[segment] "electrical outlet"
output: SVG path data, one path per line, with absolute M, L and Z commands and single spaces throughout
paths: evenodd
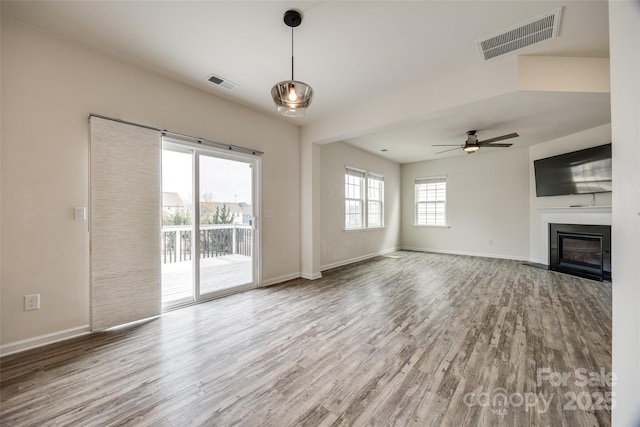
M 40 294 L 34 294 L 30 295 L 25 295 L 24 298 L 24 311 L 29 311 L 36 310 L 40 309 Z
M 283 262 L 283 263 L 287 262 L 288 258 L 286 254 L 283 254 L 281 257 L 281 262 Z

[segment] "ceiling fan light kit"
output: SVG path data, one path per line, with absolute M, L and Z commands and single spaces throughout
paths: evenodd
M 302 15 L 297 10 L 287 10 L 284 15 L 284 23 L 291 28 L 291 47 L 292 51 L 291 62 L 291 80 L 287 80 L 276 83 L 271 90 L 272 97 L 279 113 L 289 117 L 299 117 L 305 115 L 312 99 L 313 93 L 313 89 L 308 84 L 294 79 L 293 29 L 301 24 L 302 20 Z
M 463 150 L 468 153 L 472 153 L 478 150 L 479 150 L 480 147 L 477 145 L 468 145 L 464 147 L 463 146 Z

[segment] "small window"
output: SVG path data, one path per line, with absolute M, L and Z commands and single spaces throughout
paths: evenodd
M 434 177 L 432 178 L 421 178 L 415 180 L 416 219 L 415 221 L 416 225 L 435 226 L 447 226 L 446 215 L 446 177 Z
M 366 172 L 350 168 L 346 168 L 345 177 L 345 229 L 355 229 L 364 228 L 364 185 L 365 173 Z
M 384 176 L 372 173 L 368 173 L 367 178 L 368 193 L 367 204 L 367 227 L 381 227 L 384 225 L 383 220 L 384 181 Z

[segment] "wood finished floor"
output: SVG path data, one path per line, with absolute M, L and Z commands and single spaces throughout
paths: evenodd
M 611 369 L 611 284 L 591 281 L 529 267 L 515 261 L 398 251 L 399 258 L 382 257 L 326 272 L 318 281 L 297 280 L 268 288 L 255 290 L 168 313 L 152 321 L 127 328 L 96 334 L 1 358 L 1 426 L 93 425 L 178 426 L 194 425 L 301 426 L 389 425 L 408 426 L 583 426 L 610 425 L 609 410 L 568 410 L 564 393 L 606 393 L 608 386 L 581 387 L 572 379 L 564 386 L 553 387 L 547 380 L 537 385 L 537 369 L 572 373 L 579 367 L 591 372 Z M 553 395 L 547 411 L 539 399 L 537 407 L 518 406 L 517 394 Z M 501 392 L 512 402 L 480 405 L 483 392 L 494 398 Z

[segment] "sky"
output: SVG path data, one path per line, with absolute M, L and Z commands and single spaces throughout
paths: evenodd
M 205 200 L 204 195 L 208 193 L 212 196 L 208 201 L 225 202 L 243 202 L 251 205 L 251 169 L 249 164 L 236 161 L 201 155 L 200 160 L 200 169 L 201 181 L 200 185 L 201 201 Z M 163 192 L 177 192 L 186 204 L 191 204 L 193 200 L 192 193 L 192 154 L 167 150 L 163 150 L 162 161 L 162 178 Z

